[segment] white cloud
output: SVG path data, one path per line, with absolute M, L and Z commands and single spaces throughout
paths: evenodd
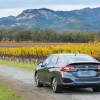
M 72 10 L 85 8 L 88 7 L 95 8 L 96 7 L 100 7 L 100 5 L 49 5 L 46 7 L 52 9 L 57 10 L 68 11 Z M 44 7 L 45 7 L 45 6 L 44 5 Z
M 20 9 L 22 8 L 18 9 L 20 8 L 12 9 L 14 8 L 10 9 L 0 9 L 0 17 L 6 17 L 11 15 L 15 16 L 21 13 L 24 9 Z
M 36 5 L 32 7 L 21 8 L 17 8 L 7 9 L 0 9 L 0 17 L 4 17 L 12 15 L 16 16 L 22 12 L 23 10 L 30 9 L 34 9 L 43 8 L 47 8 L 55 10 L 60 10 L 67 11 L 71 10 L 84 8 L 87 7 L 96 8 L 94 7 L 99 7 L 99 5 Z

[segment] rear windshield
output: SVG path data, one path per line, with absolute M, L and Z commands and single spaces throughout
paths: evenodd
M 91 57 L 86 55 L 87 56 L 83 55 L 79 55 L 75 56 L 74 55 L 72 56 L 64 56 L 64 62 L 67 58 L 67 63 L 71 63 L 80 62 L 92 62 L 97 61 L 95 59 Z

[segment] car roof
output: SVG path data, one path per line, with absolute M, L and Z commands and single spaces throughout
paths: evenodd
M 67 56 L 90 56 L 86 54 L 73 53 L 61 53 L 59 54 L 51 54 L 53 55 L 62 56 L 66 55 Z

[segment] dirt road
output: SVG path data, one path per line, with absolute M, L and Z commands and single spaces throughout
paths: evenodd
M 0 66 L 0 81 L 1 81 L 7 84 L 21 95 L 27 99 L 25 100 L 100 100 L 100 93 L 96 93 L 92 92 L 92 89 L 65 89 L 64 88 L 63 93 L 56 94 L 51 91 L 53 90 L 49 87 L 45 87 L 39 88 L 35 87 L 34 82 L 34 72 L 24 70 L 17 68 L 1 65 Z

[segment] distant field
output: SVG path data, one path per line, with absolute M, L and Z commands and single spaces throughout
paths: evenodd
M 49 46 L 53 46 L 66 45 L 71 44 L 69 43 L 40 43 L 26 42 L 0 42 L 0 46 L 1 48 L 5 47 L 3 48 L 9 47 L 7 48 L 11 48 L 15 47 L 13 48 L 20 47 L 26 47 L 39 46 L 44 46 L 42 47 Z M 81 45 L 81 43 L 72 43 L 74 46 L 74 44 Z

